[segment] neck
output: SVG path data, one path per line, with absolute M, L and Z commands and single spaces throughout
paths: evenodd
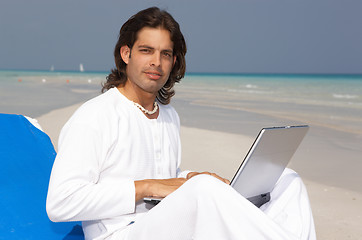
M 156 97 L 156 95 L 142 91 L 140 91 L 133 87 L 128 84 L 123 85 L 125 86 L 120 86 L 116 88 L 127 98 L 131 101 L 138 104 L 144 108 L 145 109 L 151 111 L 155 108 L 154 104 Z M 147 118 L 151 119 L 155 119 L 157 118 L 159 114 L 159 110 L 158 110 L 153 114 L 147 114 L 145 113 L 141 110 Z
M 139 104 L 143 107 L 148 110 L 153 110 L 156 97 L 156 95 L 154 94 L 142 91 L 137 88 L 133 87 L 132 84 L 126 84 L 129 82 L 128 80 L 124 86 L 118 87 L 118 89 L 125 97 L 134 102 Z

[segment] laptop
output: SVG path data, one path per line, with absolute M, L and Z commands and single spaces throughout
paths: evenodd
M 309 129 L 309 125 L 300 125 L 296 126 L 289 126 L 262 128 L 244 159 L 240 165 L 230 184 L 234 189 L 256 206 L 259 207 L 270 201 L 270 193 L 275 185 Z M 163 199 L 161 198 L 144 198 L 144 202 L 156 205 Z

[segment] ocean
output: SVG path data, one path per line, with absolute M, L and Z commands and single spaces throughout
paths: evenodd
M 324 126 L 337 129 L 341 131 L 352 132 L 362 134 L 362 75 L 261 75 L 226 75 L 189 74 L 183 81 L 178 90 L 185 99 L 192 99 L 192 103 L 196 105 L 210 106 L 237 111 L 244 111 L 256 113 L 272 117 L 283 118 L 291 122 L 302 122 L 313 125 Z
M 299 122 L 332 128 L 342 131 L 362 134 L 362 75 L 298 75 L 254 74 L 193 74 L 189 73 L 180 83 L 175 86 L 176 94 L 174 104 L 181 107 L 183 102 L 195 107 L 209 107 L 232 111 L 243 111 L 287 120 L 292 123 Z M 36 117 L 58 108 L 81 102 L 100 94 L 101 83 L 105 81 L 106 72 L 61 72 L 39 71 L 0 71 L 0 112 L 23 114 Z
M 40 116 L 52 110 L 64 107 L 81 102 L 85 101 L 99 94 L 100 94 L 101 82 L 105 80 L 106 73 L 93 73 L 71 72 L 30 71 L 0 71 L 0 112 L 5 113 L 10 113 L 26 115 L 35 118 Z

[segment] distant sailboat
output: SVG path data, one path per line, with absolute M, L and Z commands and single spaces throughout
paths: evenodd
M 80 72 L 84 72 L 84 68 L 82 63 L 80 63 L 79 70 L 80 68 Z
M 54 71 L 55 67 L 54 69 L 54 65 L 52 65 L 50 69 L 50 71 Z

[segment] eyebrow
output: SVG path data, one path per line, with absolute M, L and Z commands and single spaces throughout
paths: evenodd
M 147 45 L 139 45 L 138 48 L 145 48 L 150 49 L 154 49 L 154 48 Z
M 139 45 L 138 48 L 146 48 L 152 50 L 156 49 L 152 47 L 147 45 Z M 163 52 L 173 53 L 173 49 L 165 49 L 163 50 L 160 51 Z

